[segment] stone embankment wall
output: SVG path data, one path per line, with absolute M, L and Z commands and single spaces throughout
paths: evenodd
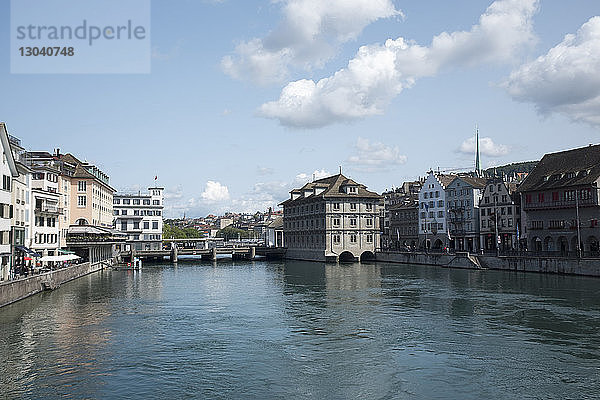
M 0 307 L 7 305 L 40 292 L 44 290 L 44 285 L 55 287 L 61 284 L 80 277 L 100 270 L 108 265 L 105 263 L 84 263 L 57 270 L 12 281 L 9 281 L 0 283 Z
M 489 269 L 547 273 L 580 275 L 600 277 L 600 259 L 580 259 L 553 257 L 531 257 L 524 256 L 518 257 L 483 255 L 478 255 L 466 253 L 448 254 L 438 254 L 387 252 L 377 252 L 376 257 L 377 261 L 396 263 L 424 265 L 430 265 L 454 268 Z

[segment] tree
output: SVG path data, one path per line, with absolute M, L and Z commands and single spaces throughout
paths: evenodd
M 203 234 L 194 228 L 190 227 L 182 229 L 172 225 L 164 223 L 163 228 L 163 238 L 168 239 L 172 238 L 177 239 L 198 238 L 202 238 Z

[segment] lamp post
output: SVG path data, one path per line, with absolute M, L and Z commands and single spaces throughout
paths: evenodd
M 499 257 L 500 249 L 500 242 L 499 244 L 500 239 L 498 227 L 497 208 L 497 196 L 494 196 L 494 206 L 495 234 L 496 249 L 497 257 Z
M 575 192 L 576 208 L 576 216 L 577 222 L 576 220 L 577 226 L 577 257 L 580 258 L 581 256 L 581 243 L 580 222 L 579 208 L 578 197 L 578 191 L 576 188 Z

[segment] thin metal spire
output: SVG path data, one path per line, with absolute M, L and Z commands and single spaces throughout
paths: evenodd
M 481 176 L 480 157 L 479 137 L 479 133 L 478 126 L 476 123 L 476 154 L 475 167 L 475 171 L 477 176 Z

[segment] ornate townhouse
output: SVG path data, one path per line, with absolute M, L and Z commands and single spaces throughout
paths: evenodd
M 577 254 L 581 251 L 597 255 L 599 251 L 600 227 L 600 145 L 589 146 L 545 155 L 532 171 L 517 188 L 521 202 L 523 230 L 528 250 L 537 252 Z
M 486 183 L 485 179 L 474 176 L 462 175 L 458 175 L 446 188 L 447 220 L 450 236 L 450 248 L 460 251 L 478 252 L 481 248 L 480 244 L 479 217 L 479 202 Z
M 419 247 L 427 249 L 431 248 L 436 249 L 441 249 L 449 245 L 448 228 L 446 220 L 446 188 L 458 176 L 431 172 L 430 170 L 419 193 L 419 216 L 420 220 L 419 229 Z
M 163 226 L 163 215 L 164 201 L 163 196 L 164 188 L 160 187 L 149 187 L 148 193 L 124 194 L 119 193 L 115 194 L 113 199 L 114 219 L 114 228 L 128 235 L 127 243 L 131 245 L 137 250 L 161 250 Z
M 406 213 L 395 213 L 391 210 L 397 210 L 401 207 L 403 207 L 409 203 L 414 204 L 418 198 L 418 194 L 422 186 L 423 182 L 419 180 L 415 181 L 405 182 L 401 186 L 390 191 L 387 191 L 382 194 L 384 201 L 384 213 L 382 231 L 381 244 L 382 248 L 398 248 L 399 245 L 407 246 L 406 242 L 410 243 L 413 239 L 418 241 L 418 233 L 415 231 L 414 235 L 410 237 L 402 237 L 401 241 L 398 235 L 400 231 L 405 231 L 399 225 L 411 224 L 412 219 L 402 220 L 399 216 L 407 216 Z
M 521 231 L 521 224 L 520 201 L 518 193 L 516 191 L 517 184 L 514 182 L 506 182 L 499 177 L 488 180 L 479 205 L 480 217 L 480 243 L 484 251 L 509 250 L 513 250 L 520 249 L 519 238 Z
M 342 173 L 308 183 L 301 188 L 292 190 L 289 199 L 281 203 L 283 207 L 283 227 L 287 258 L 321 261 L 354 261 L 374 258 L 375 249 L 379 247 L 380 233 L 379 221 L 382 198 L 377 193 L 367 190 L 365 186 L 345 177 Z
M 419 238 L 419 204 L 417 198 L 411 197 L 405 199 L 404 203 L 394 205 L 390 207 L 389 212 L 390 216 L 389 235 L 389 248 L 395 250 L 412 250 L 418 248 Z
M 89 225 L 109 228 L 113 226 L 113 197 L 115 190 L 110 186 L 109 177 L 96 166 L 79 160 L 71 154 L 59 155 L 59 160 L 75 166 L 72 176 L 64 182 L 70 185 L 69 225 Z

